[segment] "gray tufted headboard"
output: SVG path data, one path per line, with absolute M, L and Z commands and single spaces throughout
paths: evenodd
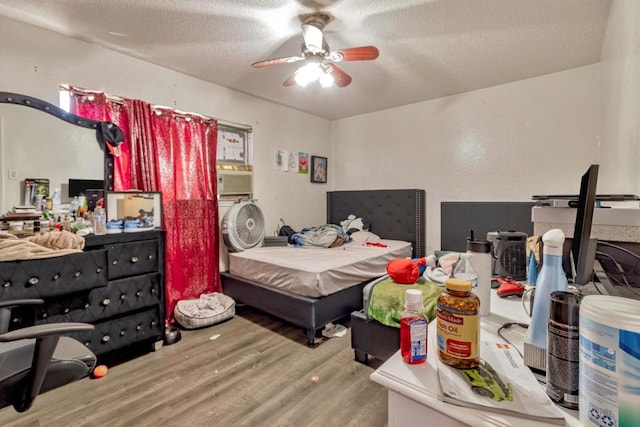
M 426 249 L 425 240 L 425 211 L 426 195 L 425 190 L 413 189 L 402 189 L 400 190 L 373 190 L 351 191 L 335 191 L 327 192 L 327 223 L 338 225 L 351 214 L 367 219 L 371 225 L 370 231 L 378 235 L 382 238 L 407 241 L 412 243 L 414 257 L 424 257 Z

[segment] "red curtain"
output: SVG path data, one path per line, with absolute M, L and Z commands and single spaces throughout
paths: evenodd
M 121 155 L 114 159 L 114 187 L 118 192 L 132 188 L 144 191 L 162 191 L 162 220 L 166 235 L 165 278 L 167 319 L 173 319 L 173 309 L 178 300 L 197 297 L 202 293 L 215 291 L 221 292 L 219 266 L 217 182 L 215 169 L 217 138 L 217 121 L 196 115 L 179 113 L 169 109 L 153 109 L 147 102 L 136 100 L 112 101 L 104 93 L 84 92 L 76 87 L 70 90 L 70 112 L 87 118 L 110 121 L 119 125 L 125 134 L 125 140 L 121 146 Z
M 131 188 L 131 164 L 130 135 L 127 131 L 129 127 L 129 112 L 123 103 L 113 101 L 108 99 L 105 93 L 97 92 L 82 92 L 76 88 L 70 87 L 69 93 L 70 101 L 70 107 L 69 111 L 74 114 L 87 118 L 100 121 L 108 121 L 116 124 L 125 132 L 125 138 L 123 142 L 119 147 L 119 157 L 115 158 L 114 169 L 114 191 L 123 191 Z
M 221 292 L 219 269 L 218 210 L 215 166 L 217 139 L 217 123 L 213 120 L 207 120 L 195 115 L 178 114 L 169 109 L 157 109 L 151 116 L 151 121 L 155 139 L 155 153 L 158 169 L 157 177 L 163 196 L 163 220 L 166 231 L 167 256 L 173 258 L 166 266 L 166 279 L 173 286 L 167 286 L 167 310 L 171 314 L 176 302 L 181 299 L 194 297 L 206 292 L 216 291 Z

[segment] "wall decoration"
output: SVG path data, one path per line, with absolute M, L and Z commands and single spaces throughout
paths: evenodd
M 276 150 L 274 154 L 274 166 L 276 170 L 284 171 L 288 171 L 288 162 L 289 152 L 285 150 Z
M 308 174 L 309 165 L 308 164 L 308 153 L 304 153 L 300 152 L 302 153 L 298 153 L 298 173 L 301 174 Z
M 218 162 L 239 163 L 247 163 L 247 133 L 245 130 L 222 126 L 218 126 L 217 157 Z
M 326 157 L 315 156 L 311 156 L 311 182 L 318 183 L 327 183 L 327 165 L 328 161 Z
M 289 152 L 288 162 L 288 166 L 290 170 L 294 170 L 294 171 L 298 169 L 298 154 L 300 153 L 295 152 L 291 152 L 290 154 Z

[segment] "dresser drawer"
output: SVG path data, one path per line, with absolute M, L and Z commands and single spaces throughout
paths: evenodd
M 131 315 L 94 324 L 95 328 L 93 331 L 73 334 L 68 335 L 83 343 L 92 351 L 97 355 L 107 353 L 134 343 L 147 340 L 151 342 L 160 340 L 164 334 L 164 319 L 160 319 L 160 311 L 159 307 L 155 307 L 148 310 Z
M 92 322 L 159 304 L 161 300 L 160 273 L 154 273 L 135 277 L 112 281 L 105 287 L 96 288 L 85 294 L 67 295 L 62 298 L 46 300 L 44 305 L 36 307 L 36 323 L 77 322 Z
M 108 276 L 109 280 L 115 279 L 158 271 L 158 240 L 145 240 L 126 243 L 107 245 L 108 257 Z
M 43 298 L 59 296 L 107 285 L 107 250 L 93 250 L 80 253 L 57 257 L 20 261 L 10 261 L 0 263 L 0 300 L 7 300 L 27 298 Z

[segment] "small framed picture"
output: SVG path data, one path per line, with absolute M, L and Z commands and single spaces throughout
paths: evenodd
M 318 183 L 327 183 L 327 157 L 311 156 L 311 182 Z
M 107 220 L 120 220 L 125 221 L 138 219 L 155 228 L 160 228 L 162 225 L 162 193 L 158 192 L 107 192 L 106 205 Z

